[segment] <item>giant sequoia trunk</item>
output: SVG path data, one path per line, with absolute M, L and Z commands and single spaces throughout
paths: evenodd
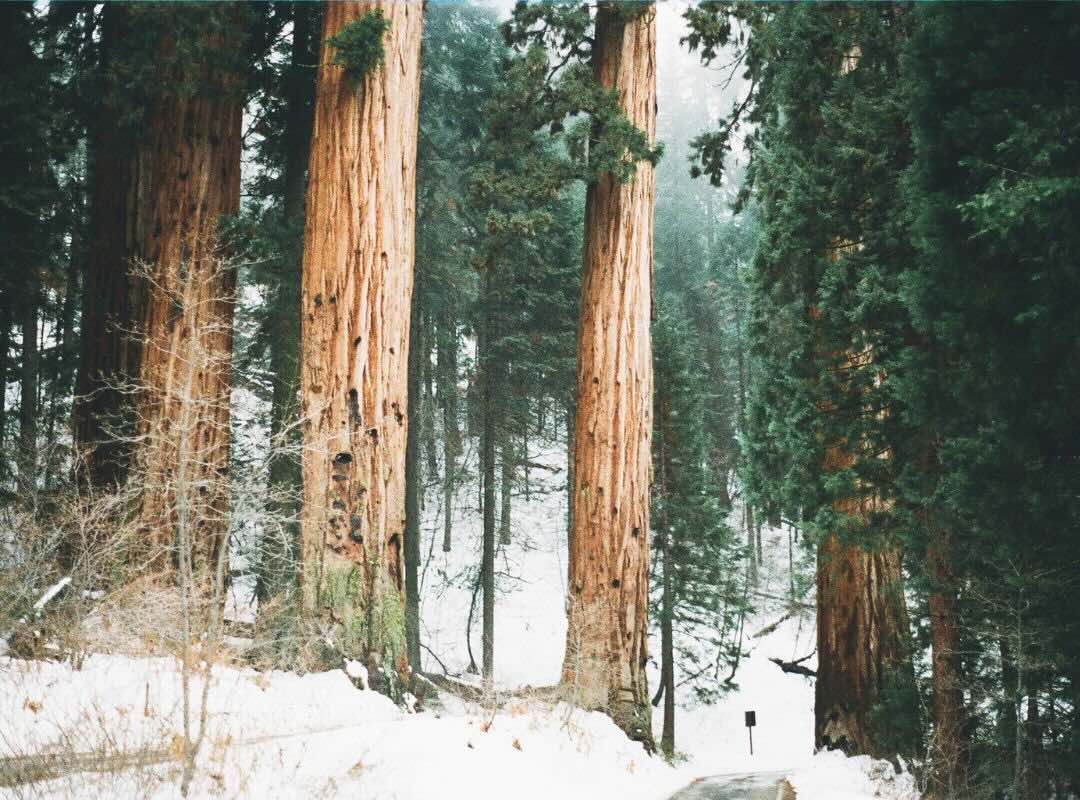
M 817 589 L 817 639 L 818 665 L 815 690 L 815 747 L 842 750 L 849 754 L 888 755 L 880 743 L 886 732 L 874 726 L 873 711 L 886 689 L 900 680 L 908 657 L 907 638 L 908 621 L 904 598 L 900 551 L 887 545 L 871 551 L 842 541 L 834 534 L 829 534 L 818 544 Z M 881 501 L 873 497 L 836 501 L 835 511 L 854 516 L 866 516 Z M 854 457 L 842 445 L 828 447 L 824 468 L 830 471 L 850 466 Z
M 302 287 L 302 345 L 301 406 L 303 435 L 302 597 L 305 613 L 340 621 L 360 639 L 354 645 L 369 662 L 388 657 L 403 675 L 406 670 L 403 557 L 408 352 L 414 253 L 415 183 L 422 7 L 418 2 L 336 2 L 325 7 L 307 200 Z M 335 50 L 325 41 L 348 23 L 380 8 L 390 24 L 384 39 L 385 59 L 355 84 L 342 68 L 331 65 Z
M 196 564 L 208 565 L 227 534 L 229 446 L 229 414 L 235 273 L 223 260 L 217 233 L 220 219 L 239 210 L 242 96 L 237 75 L 223 66 L 226 49 L 236 46 L 229 33 L 207 26 L 197 44 L 207 50 L 202 64 L 186 75 L 194 89 L 173 88 L 180 75 L 163 75 L 166 87 L 151 110 L 145 133 L 147 143 L 147 224 L 136 231 L 136 253 L 141 265 L 134 275 L 133 295 L 142 339 L 136 410 L 137 450 L 133 457 L 143 487 L 140 519 L 151 548 L 150 559 L 164 566 L 176 546 L 193 554 Z M 229 7 L 226 19 L 235 25 L 240 8 Z M 166 38 L 164 49 L 175 46 Z
M 815 736 L 817 748 L 841 749 L 849 754 L 889 755 L 879 746 L 881 732 L 872 725 L 872 710 L 883 695 L 883 690 L 900 677 L 907 656 L 906 639 L 907 617 L 902 591 L 901 558 L 898 550 L 890 548 L 873 551 L 841 543 L 835 535 L 829 535 L 819 544 L 817 580 L 818 603 L 817 618 L 818 666 L 815 691 Z
M 568 633 L 562 680 L 585 707 L 605 710 L 628 735 L 653 747 L 646 685 L 649 503 L 652 382 L 650 326 L 653 231 L 654 169 L 648 162 L 639 162 L 634 179 L 622 185 L 605 174 L 588 187 L 585 216 L 582 302 L 578 338 L 577 395 L 573 458 L 572 528 L 569 559 Z M 602 85 L 615 89 L 625 115 L 653 141 L 655 134 L 655 8 L 650 6 L 633 11 L 605 2 L 597 10 L 593 63 L 594 75 Z

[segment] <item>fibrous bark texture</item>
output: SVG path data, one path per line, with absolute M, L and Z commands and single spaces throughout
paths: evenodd
M 817 638 L 818 666 L 815 690 L 815 747 L 841 750 L 850 754 L 886 755 L 879 745 L 881 731 L 875 731 L 871 713 L 888 685 L 897 679 L 907 657 L 907 614 L 904 600 L 900 550 L 887 546 L 872 550 L 841 541 L 835 534 L 829 534 L 818 544 L 817 589 Z M 854 516 L 866 516 L 881 502 L 875 497 L 836 501 L 834 510 Z M 852 455 L 840 445 L 828 449 L 824 469 L 837 470 L 851 464 Z
M 815 698 L 816 747 L 841 749 L 850 754 L 886 755 L 877 745 L 871 718 L 872 709 L 905 660 L 907 617 L 903 599 L 900 552 L 895 549 L 868 551 L 858 546 L 842 544 L 835 535 L 829 535 L 818 547 L 818 665 Z
M 646 685 L 648 554 L 652 378 L 650 329 L 653 232 L 654 169 L 643 160 L 631 181 L 621 185 L 606 174 L 588 186 L 585 217 L 582 301 L 578 343 L 577 402 L 574 435 L 567 648 L 561 678 L 584 707 L 605 710 L 628 735 L 653 747 Z M 616 90 L 624 114 L 653 141 L 655 136 L 655 7 L 649 6 L 633 14 L 606 2 L 597 9 L 593 65 L 596 80 Z
M 173 546 L 187 546 L 196 563 L 208 567 L 227 534 L 229 447 L 229 408 L 235 275 L 223 258 L 217 235 L 220 218 L 238 213 L 239 206 L 242 97 L 236 74 L 208 57 L 195 73 L 195 89 L 172 88 L 171 75 L 162 76 L 166 89 L 158 98 L 147 123 L 146 225 L 137 229 L 132 294 L 137 315 L 141 355 L 135 407 L 137 443 L 134 465 L 144 486 L 140 514 L 153 560 L 164 563 Z M 211 53 L 234 46 L 221 31 L 205 30 L 201 44 Z
M 303 435 L 302 596 L 305 613 L 339 619 L 361 631 L 367 659 L 390 657 L 398 671 L 405 672 L 403 543 L 407 417 L 407 369 L 414 256 L 415 184 L 422 8 L 419 2 L 336 2 L 325 6 L 307 201 L 302 287 L 302 345 L 301 408 Z M 355 84 L 342 68 L 330 65 L 335 52 L 326 41 L 347 23 L 379 9 L 389 22 L 383 61 Z

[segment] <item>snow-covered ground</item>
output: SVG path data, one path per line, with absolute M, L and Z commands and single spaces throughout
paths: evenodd
M 785 603 L 765 597 L 783 597 L 787 581 L 787 532 L 765 530 L 766 559 L 755 605 L 760 609 L 747 623 L 744 645 L 749 651 L 734 680 L 738 688 L 711 705 L 695 703 L 689 692 L 680 692 L 676 726 L 676 749 L 686 757 L 685 767 L 696 774 L 786 769 L 802 762 L 811 753 L 813 738 L 813 682 L 807 678 L 784 673 L 767 658 L 798 659 L 814 651 L 815 637 L 812 614 L 792 617 L 764 636 L 754 636 L 786 614 Z M 499 552 L 500 591 L 496 613 L 496 684 L 507 688 L 553 685 L 559 677 L 565 639 L 566 537 L 565 456 L 553 447 L 532 454 L 532 460 L 551 468 L 532 470 L 529 501 L 519 491 L 513 505 L 514 542 Z M 448 555 L 441 552 L 442 510 L 435 492 L 427 497 L 424 550 L 433 557 L 425 572 L 422 614 L 425 642 L 452 672 L 463 673 L 469 662 L 465 646 L 465 630 L 473 584 L 461 577 L 478 563 L 481 531 L 475 489 L 459 492 L 454 515 L 455 548 Z M 755 710 L 754 755 L 750 756 L 743 712 Z M 474 653 L 479 657 L 479 606 L 473 628 Z M 440 671 L 440 665 L 426 653 L 425 670 Z M 657 666 L 650 662 L 650 684 L 655 686 L 660 676 Z M 657 708 L 653 723 L 659 737 L 663 712 Z
M 627 740 L 606 717 L 561 706 L 513 704 L 494 715 L 449 699 L 442 711 L 409 714 L 378 693 L 357 689 L 342 671 L 302 676 L 219 666 L 211 675 L 209 728 L 191 796 L 261 798 L 351 797 L 393 800 L 440 797 L 482 800 L 505 798 L 510 787 L 519 798 L 619 796 L 646 799 L 664 797 L 681 784 L 683 777 Z M 0 750 L 3 756 L 49 753 L 143 753 L 150 763 L 115 774 L 82 774 L 28 787 L 0 788 L 0 796 L 172 798 L 178 796 L 178 762 L 166 757 L 176 752 L 183 723 L 178 665 L 172 659 L 91 656 L 80 671 L 59 663 L 0 661 Z M 201 682 L 195 682 L 191 696 L 198 697 Z
M 814 649 L 813 615 L 792 616 L 763 635 L 756 635 L 784 616 L 783 603 L 760 598 L 759 610 L 746 626 L 745 656 L 734 679 L 738 687 L 710 706 L 679 695 L 675 745 L 682 756 L 674 768 L 630 741 L 603 715 L 536 701 L 511 703 L 494 713 L 448 696 L 417 714 L 399 708 L 379 694 L 357 688 L 344 671 L 302 676 L 222 664 L 211 671 L 208 729 L 190 796 L 241 798 L 357 797 L 372 800 L 596 798 L 662 800 L 687 783 L 701 776 L 754 771 L 783 771 L 791 774 L 801 800 L 861 800 L 873 797 L 913 800 L 918 796 L 879 764 L 828 754 L 811 758 L 814 686 L 809 679 L 784 673 L 767 658 L 794 659 Z M 65 752 L 60 764 L 79 766 L 86 758 L 70 754 L 141 754 L 142 762 L 108 773 L 67 770 L 74 774 L 29 785 L 3 787 L 13 762 L 0 760 L 0 797 L 176 798 L 183 715 L 178 663 L 171 658 L 91 655 L 78 671 L 66 664 L 0 659 L 0 758 Z M 556 446 L 529 455 L 548 469 L 532 469 L 529 498 L 520 490 L 513 504 L 513 542 L 500 551 L 495 656 L 497 684 L 505 688 L 552 685 L 558 678 L 565 636 L 565 460 Z M 480 529 L 475 486 L 466 480 L 457 494 L 452 552 L 442 553 L 442 511 L 436 486 L 427 496 L 422 541 L 424 642 L 448 670 L 469 679 L 465 632 L 479 551 Z M 787 534 L 767 531 L 762 593 L 779 597 L 787 581 Z M 754 754 L 750 756 L 743 714 L 755 710 Z M 440 662 L 428 654 L 424 669 L 441 672 Z M 195 680 L 189 694 L 196 703 L 202 682 Z M 479 646 L 479 606 L 472 635 Z M 238 616 L 252 613 L 232 598 Z M 662 713 L 653 717 L 659 735 Z

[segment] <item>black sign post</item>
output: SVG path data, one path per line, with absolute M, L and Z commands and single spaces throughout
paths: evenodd
M 753 755 L 753 746 L 752 729 L 756 724 L 756 712 L 752 710 L 745 712 L 745 724 L 748 730 L 750 749 L 750 754 Z

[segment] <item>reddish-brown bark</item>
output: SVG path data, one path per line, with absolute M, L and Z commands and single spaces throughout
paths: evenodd
M 207 60 L 207 65 L 197 68 L 195 91 L 169 90 L 160 94 L 146 124 L 146 174 L 138 202 L 145 203 L 145 224 L 136 226 L 134 254 L 138 261 L 130 292 L 141 339 L 135 430 L 138 438 L 134 463 L 143 486 L 140 520 L 146 532 L 151 558 L 163 564 L 183 521 L 193 554 L 204 560 L 224 542 L 227 528 L 231 367 L 234 273 L 222 260 L 217 233 L 220 219 L 239 210 L 242 95 L 236 74 Z M 233 43 L 207 35 L 202 44 L 209 49 L 232 47 Z
M 384 656 L 386 649 L 399 670 L 407 665 L 403 630 L 387 631 L 388 626 L 402 626 L 405 469 L 407 426 L 407 367 L 414 254 L 415 178 L 422 6 L 419 2 L 336 2 L 326 4 L 309 172 L 303 266 L 301 407 L 303 432 L 302 597 L 305 612 L 339 618 L 360 615 L 369 653 Z M 384 39 L 385 59 L 355 85 L 342 68 L 330 65 L 334 52 L 326 40 L 347 23 L 380 8 L 390 24 Z M 330 591 L 331 582 L 356 588 L 345 599 Z
M 585 707 L 605 710 L 631 737 L 653 745 L 646 685 L 649 506 L 653 382 L 650 337 L 654 186 L 654 166 L 642 160 L 632 180 L 623 184 L 604 174 L 587 188 L 582 301 L 578 341 L 577 404 L 574 434 L 567 649 L 561 678 Z M 623 113 L 653 141 L 655 137 L 656 94 L 655 81 L 655 8 L 649 5 L 633 15 L 611 3 L 602 3 L 597 10 L 593 55 L 593 75 L 604 86 L 616 89 Z

